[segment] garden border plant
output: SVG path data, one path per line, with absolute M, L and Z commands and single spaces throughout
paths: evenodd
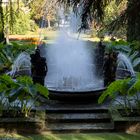
M 1 43 L 0 46 L 0 58 L 1 56 L 0 63 L 0 74 L 3 74 L 11 70 L 12 65 L 14 61 L 17 57 L 18 55 L 24 51 L 29 53 L 29 54 L 33 52 L 35 47 L 35 45 L 27 44 L 23 44 L 14 42 L 10 42 L 12 43 L 8 45 L 5 45 Z
M 0 130 L 8 131 L 11 130 L 26 133 L 38 133 L 44 128 L 45 120 L 45 113 L 42 111 L 37 111 L 35 107 L 41 104 L 40 103 L 39 97 L 43 95 L 44 97 L 48 99 L 48 93 L 49 93 L 47 88 L 39 84 L 33 84 L 33 82 L 31 78 L 27 76 L 21 76 L 15 79 L 13 79 L 9 76 L 5 74 L 0 76 L 0 119 Z M 28 125 L 28 130 L 27 128 Z
M 138 131 L 139 133 L 140 125 L 140 98 L 139 94 L 140 90 L 140 77 L 139 75 L 136 77 L 134 77 L 126 79 L 121 80 L 117 80 L 109 85 L 107 89 L 99 98 L 98 103 L 101 104 L 108 98 L 109 98 L 110 102 L 110 106 L 109 110 L 116 130 L 119 131 L 125 131 L 133 128 L 134 129 L 130 131 Z M 125 115 L 123 117 L 122 113 L 122 111 Z M 120 96 L 121 98 L 121 100 L 117 97 Z
M 38 99 L 40 95 L 42 95 L 47 98 L 48 98 L 48 93 L 49 93 L 47 88 L 39 84 L 33 84 L 33 82 L 31 78 L 27 76 L 21 76 L 15 79 L 12 79 L 10 76 L 6 75 L 1 75 L 0 78 L 0 88 L 1 110 L 2 113 L 3 108 L 9 110 L 21 111 L 22 112 L 24 117 L 28 117 L 33 106 L 37 105 L 39 103 Z

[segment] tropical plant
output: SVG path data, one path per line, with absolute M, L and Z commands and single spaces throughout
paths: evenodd
M 108 86 L 106 91 L 104 92 L 103 93 L 99 98 L 98 103 L 100 104 L 104 102 L 108 97 L 111 99 L 111 104 L 110 104 L 112 107 L 112 104 L 114 109 L 114 105 L 113 105 L 115 102 L 119 105 L 115 107 L 119 107 L 119 109 L 124 109 L 126 114 L 128 115 L 133 112 L 133 108 L 137 107 L 136 108 L 137 111 L 140 115 L 140 100 L 139 96 L 140 88 L 140 79 L 139 75 L 138 78 L 135 77 L 127 79 L 122 80 L 118 80 L 114 82 L 113 82 Z M 135 102 L 135 106 L 134 104 Z
M 123 40 L 118 40 L 120 41 L 116 41 L 106 42 L 106 50 L 107 52 L 114 51 L 115 51 L 123 53 L 129 57 L 133 68 L 134 68 L 135 71 L 139 72 L 140 70 L 140 50 L 139 52 L 140 48 L 140 42 L 138 41 L 134 41 L 130 43 L 131 42 L 127 42 Z
M 123 40 L 118 40 L 120 41 L 115 41 L 107 42 L 106 45 L 106 51 L 114 51 L 121 52 L 126 54 L 130 52 L 131 48 L 130 50 L 129 43 Z
M 28 117 L 33 106 L 37 105 L 39 103 L 38 99 L 40 95 L 42 95 L 47 98 L 48 98 L 48 89 L 43 86 L 39 84 L 35 84 L 34 86 L 32 79 L 30 77 L 24 76 L 19 77 L 14 80 L 9 76 L 7 75 L 1 75 L 0 78 L 0 99 L 3 99 L 2 103 L 1 101 L 2 107 L 3 107 L 9 110 L 14 110 L 18 112 L 23 113 L 25 117 Z
M 0 58 L 1 56 L 0 63 L 0 73 L 3 73 L 7 71 L 8 70 L 10 70 L 13 63 L 16 58 L 21 52 L 25 51 L 29 53 L 30 53 L 34 50 L 35 46 L 36 45 L 26 44 L 21 44 L 14 42 L 12 42 L 11 45 L 8 45 L 0 44 Z

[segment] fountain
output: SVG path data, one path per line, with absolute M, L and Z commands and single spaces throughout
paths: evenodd
M 133 77 L 136 76 L 132 66 L 131 62 L 128 57 L 124 54 L 123 53 L 119 53 L 118 58 L 118 62 L 117 60 L 118 65 L 116 75 L 117 78 L 120 79 L 129 77 Z
M 72 36 L 74 34 L 70 33 L 70 30 L 68 29 L 62 28 L 59 32 L 60 36 L 56 39 L 55 43 L 45 48 L 46 52 L 45 58 L 46 56 L 48 70 L 44 85 L 48 88 L 50 92 L 50 96 L 54 98 L 57 97 L 67 96 L 68 98 L 71 97 L 81 97 L 86 97 L 90 98 L 91 96 L 95 97 L 97 95 L 98 97 L 100 92 L 101 93 L 105 89 L 103 80 L 103 76 L 99 76 L 97 73 L 97 66 L 95 63 L 95 59 L 97 59 L 95 54 L 96 52 L 92 42 L 92 45 L 87 41 L 78 40 Z M 31 68 L 29 68 L 31 65 L 30 61 L 30 57 L 27 53 L 22 53 L 17 59 L 14 64 L 13 67 L 12 71 L 12 75 L 16 73 L 16 71 L 19 71 L 19 67 L 23 64 L 25 68 L 27 66 L 24 64 L 27 64 L 29 72 L 30 74 Z M 130 72 L 129 75 L 134 75 L 134 72 L 132 67 L 128 59 L 125 55 L 120 53 L 118 56 L 118 62 L 117 75 L 115 76 L 118 76 L 118 72 L 120 69 L 120 64 L 123 64 L 125 71 L 127 71 L 126 68 Z M 68 30 L 69 32 L 66 31 Z
M 30 56 L 27 52 L 23 52 L 20 54 L 19 55 L 15 60 L 12 66 L 12 70 L 7 74 L 9 74 L 13 77 L 15 77 L 19 75 L 26 75 L 30 76 L 31 74 L 31 67 Z
M 99 95 L 105 88 L 103 82 L 103 77 L 99 76 L 99 78 L 95 70 L 97 70 L 96 65 L 94 60 L 95 52 L 95 47 L 92 47 L 89 43 L 89 42 L 77 40 L 72 38 L 69 38 L 65 36 L 61 36 L 61 37 L 57 39 L 56 43 L 53 44 L 45 48 L 46 50 L 46 57 L 48 69 L 48 71 L 47 75 L 45 79 L 45 83 L 44 85 L 49 88 L 50 93 L 50 97 L 59 99 L 67 97 L 70 98 L 81 98 L 85 99 L 85 96 L 89 98 L 99 96 Z M 16 59 L 12 67 L 12 71 L 9 73 L 14 77 L 15 77 L 19 75 L 31 75 L 31 59 L 29 54 L 25 52 L 22 52 Z M 135 76 L 135 73 L 131 64 L 129 60 L 126 56 L 125 54 L 119 53 L 117 62 L 118 64 L 117 68 L 116 77 L 118 79 L 130 76 Z
M 96 97 L 94 96 L 99 96 L 99 92 L 100 94 L 105 88 L 103 82 L 103 77 L 99 76 L 99 78 L 95 70 L 96 69 L 96 65 L 94 60 L 95 54 L 95 48 L 90 46 L 87 42 L 82 41 L 78 40 L 65 36 L 61 36 L 61 37 L 57 39 L 56 43 L 48 47 L 47 46 L 46 53 L 47 51 L 46 57 L 48 64 L 48 74 L 45 81 L 46 81 L 45 84 L 53 95 L 58 97 L 59 96 L 72 97 L 72 98 L 76 97 L 80 98 L 83 97 L 87 97 L 91 98 L 91 96 Z M 119 53 L 118 58 L 117 64 L 118 64 L 116 75 L 117 80 L 118 79 L 126 77 L 134 76 L 135 74 L 131 64 L 128 58 L 127 58 L 125 54 Z M 123 63 L 123 69 L 120 64 L 120 63 Z M 90 50 L 93 49 L 93 51 Z M 63 34 L 62 32 L 61 35 Z
M 66 91 L 66 90 L 70 92 L 76 91 L 80 92 L 84 90 L 85 91 L 101 88 L 102 86 L 102 82 L 101 78 L 100 80 L 96 77 L 94 59 L 94 55 L 92 54 L 91 53 L 90 49 L 86 43 L 82 41 L 70 38 L 63 36 L 58 39 L 55 44 L 54 44 L 47 48 L 46 53 L 47 51 L 47 53 L 48 73 L 45 84 L 49 89 L 53 89 L 61 91 Z

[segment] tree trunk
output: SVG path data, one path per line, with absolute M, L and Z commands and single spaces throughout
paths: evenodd
M 48 24 L 48 28 L 51 28 L 51 25 L 49 17 L 47 20 Z
M 5 36 L 6 36 L 6 44 L 9 44 L 9 28 L 7 24 Z
M 0 42 L 4 41 L 4 18 L 2 4 L 2 0 L 0 0 Z
M 128 17 L 127 32 L 127 40 L 130 41 L 136 40 L 140 40 L 140 9 L 139 11 L 140 6 L 140 2 L 137 0 L 128 0 Z
M 7 16 L 6 20 L 6 24 L 5 33 L 6 40 L 6 44 L 9 44 L 9 23 L 8 25 L 9 21 Z M 8 13 L 8 5 L 6 3 L 6 13 Z

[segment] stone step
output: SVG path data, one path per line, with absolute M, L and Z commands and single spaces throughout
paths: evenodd
M 63 107 L 61 108 L 50 108 L 46 109 L 46 114 L 49 113 L 90 113 L 88 112 L 93 113 L 108 113 L 108 109 L 105 109 L 101 108 L 103 109 L 93 108 L 95 109 L 91 108 L 67 108 Z
M 62 114 L 58 113 L 60 114 L 53 113 L 49 113 L 47 114 L 46 115 L 46 121 L 49 122 L 84 122 L 82 121 L 87 122 L 109 122 L 111 121 L 109 113 L 60 113 Z
M 46 123 L 46 130 L 49 131 L 63 132 L 67 131 L 65 132 L 109 132 L 113 131 L 114 127 L 113 123 L 53 123 L 55 124 L 51 123 L 52 124 Z
M 95 113 L 100 113 L 100 112 L 104 113 L 108 112 L 108 105 L 99 105 L 95 103 L 90 102 L 86 103 L 88 102 L 75 103 L 71 103 L 56 101 L 52 101 L 53 100 L 49 101 L 46 101 L 46 104 L 43 105 L 39 107 L 34 108 L 37 110 L 43 110 L 47 112 L 45 113 L 86 113 L 90 112 Z

